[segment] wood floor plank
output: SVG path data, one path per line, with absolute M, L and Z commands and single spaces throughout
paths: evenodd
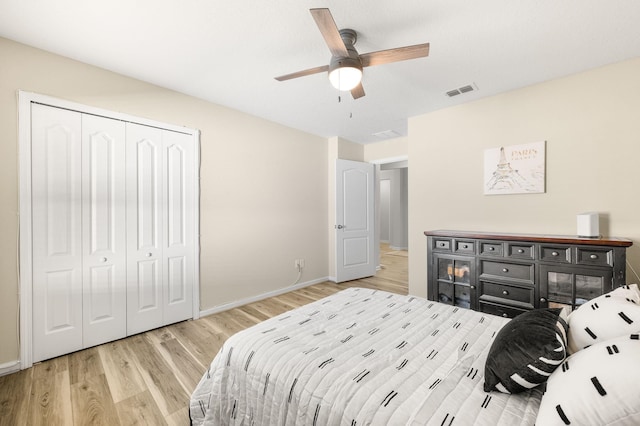
M 117 403 L 116 408 L 120 422 L 119 424 L 123 426 L 131 426 L 138 425 L 143 426 L 148 425 L 161 426 L 167 424 L 150 392 L 147 390 Z
M 69 375 L 68 369 L 60 372 L 51 372 L 56 369 L 49 369 L 50 374 L 44 374 L 46 370 L 43 369 L 38 375 L 39 378 L 34 380 L 31 387 L 29 420 L 27 424 L 35 426 L 43 425 L 62 425 L 73 424 L 73 417 L 71 405 L 71 395 Z M 49 365 L 58 365 L 51 362 Z
M 70 382 L 72 385 L 76 383 L 81 382 L 89 378 L 104 374 L 104 371 L 98 347 L 94 347 L 88 349 L 70 354 L 68 360 L 68 365 L 70 378 Z
M 102 362 L 104 370 L 114 402 L 118 402 L 140 393 L 147 389 L 146 384 L 133 360 L 133 354 L 126 343 L 126 339 L 108 343 L 99 347 L 99 352 Z
M 256 321 L 251 321 L 241 311 L 234 309 L 222 312 L 221 312 L 213 316 L 208 316 L 201 319 L 207 322 L 214 328 L 218 330 L 227 337 L 228 337 L 246 328 L 252 324 L 256 324 Z
M 61 372 L 68 371 L 68 355 L 62 356 L 34 364 L 33 369 L 33 379 L 36 380 L 42 378 L 46 378 Z
M 189 426 L 190 424 L 189 411 L 188 406 L 164 418 L 169 426 Z
M 173 372 L 160 353 L 155 349 L 153 345 L 145 334 L 140 334 L 126 339 L 127 344 L 129 345 L 149 391 L 151 393 L 163 416 L 169 415 L 179 410 L 189 403 L 189 394 L 185 391 Z
M 191 394 L 200 380 L 204 371 L 206 370 L 206 366 L 198 362 L 176 338 L 159 343 L 162 350 L 162 354 L 187 393 Z
M 276 297 L 280 300 L 291 305 L 294 308 L 296 308 L 310 303 L 316 300 L 308 297 L 296 291 L 292 291 L 294 292 L 287 293 Z
M 14 373 L 11 375 L 0 377 L 0 426 L 9 426 L 27 424 L 30 413 L 30 395 L 31 389 L 33 368 Z
M 172 333 L 181 343 L 196 359 L 202 365 L 207 366 L 218 352 L 227 337 L 217 330 L 209 326 L 207 321 L 202 318 L 200 320 L 183 322 L 176 324 L 171 327 Z
M 71 385 L 71 397 L 74 423 L 80 425 L 102 425 L 106 426 L 117 425 L 119 422 L 117 411 L 110 392 L 108 383 L 105 374 L 89 377 L 75 384 Z
M 249 304 L 251 305 L 247 305 L 236 308 L 240 310 L 245 314 L 249 316 L 257 321 L 263 321 L 271 317 L 269 315 L 263 312 L 256 306 L 253 304 Z

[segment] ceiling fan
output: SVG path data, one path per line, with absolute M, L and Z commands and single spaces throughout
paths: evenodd
M 357 39 L 357 33 L 351 29 L 338 30 L 337 26 L 328 8 L 315 8 L 310 11 L 332 55 L 331 64 L 308 69 L 274 78 L 279 81 L 283 81 L 323 72 L 328 71 L 330 80 L 333 86 L 342 91 L 350 91 L 353 98 L 357 99 L 365 95 L 361 81 L 363 68 L 372 66 L 429 56 L 429 43 L 420 44 L 361 54 L 357 52 L 354 46 Z

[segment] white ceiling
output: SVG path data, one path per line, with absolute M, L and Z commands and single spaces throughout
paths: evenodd
M 438 109 L 634 57 L 640 57 L 640 0 L 397 0 L 306 0 L 92 0 L 0 0 L 0 36 L 30 45 L 324 137 L 339 136 L 360 144 L 383 140 L 373 134 L 390 130 L 401 136 L 407 135 L 407 118 Z M 308 9 L 328 6 L 339 28 L 352 28 L 358 32 L 357 50 L 362 53 L 427 42 L 431 44 L 429 57 L 366 68 L 362 82 L 367 96 L 354 101 L 347 92 L 340 97 L 323 73 L 283 82 L 276 81 L 273 77 L 329 63 L 330 54 Z M 449 99 L 444 92 L 473 83 L 479 90 Z

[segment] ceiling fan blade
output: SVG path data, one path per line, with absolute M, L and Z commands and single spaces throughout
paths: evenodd
M 429 43 L 414 45 L 397 48 L 361 54 L 360 57 L 363 67 L 373 66 L 411 59 L 429 56 Z
M 359 83 L 355 88 L 351 90 L 351 94 L 354 100 L 362 97 L 366 95 L 365 94 L 362 84 L 363 83 Z
M 326 65 L 325 66 L 321 66 L 300 71 L 285 75 L 274 78 L 279 81 L 283 81 L 292 79 L 305 76 L 323 72 L 327 72 L 330 66 Z
M 316 8 L 314 9 L 310 9 L 310 11 L 332 55 L 336 57 L 345 57 L 349 56 L 347 49 L 341 37 L 336 24 L 328 8 Z

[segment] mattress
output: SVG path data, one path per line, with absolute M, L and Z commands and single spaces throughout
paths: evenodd
M 419 298 L 360 288 L 350 288 L 323 299 L 277 316 L 231 336 L 211 363 L 191 397 L 190 414 L 193 424 L 224 425 L 534 425 L 542 393 L 538 388 L 516 395 L 483 391 L 483 374 L 486 357 L 497 331 L 510 320 Z

